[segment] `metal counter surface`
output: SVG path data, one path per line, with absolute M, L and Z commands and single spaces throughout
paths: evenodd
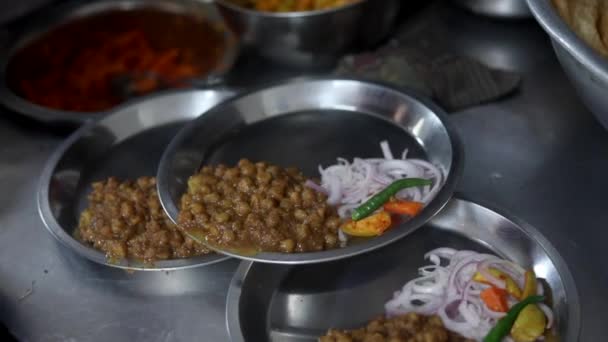
M 580 102 L 559 66 L 546 36 L 534 21 L 495 21 L 475 16 L 446 5 L 441 5 L 428 14 L 438 17 L 439 30 L 448 35 L 452 51 L 468 54 L 492 65 L 522 72 L 523 84 L 519 92 L 503 100 L 469 109 L 450 115 L 465 144 L 465 171 L 458 191 L 468 198 L 497 206 L 535 226 L 553 243 L 567 263 L 575 279 L 582 304 L 582 322 L 581 341 L 596 341 L 605 339 L 607 335 L 603 317 L 608 316 L 608 267 L 603 263 L 608 257 L 608 215 L 606 195 L 608 184 L 608 135 Z M 67 133 L 20 119 L 15 115 L 0 109 L 0 319 L 18 339 L 26 341 L 223 341 L 227 339 L 225 324 L 225 296 L 232 274 L 238 263 L 232 260 L 204 268 L 170 272 L 138 272 L 132 274 L 91 263 L 65 250 L 45 229 L 38 215 L 36 204 L 37 180 L 46 159 Z M 251 86 L 263 81 L 299 74 L 285 69 L 260 74 L 259 62 L 252 60 L 241 64 L 237 70 L 240 86 Z

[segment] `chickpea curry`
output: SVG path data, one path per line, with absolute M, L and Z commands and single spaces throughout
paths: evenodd
M 333 207 L 328 204 L 326 195 L 305 186 L 306 179 L 302 173 L 294 168 L 284 168 L 264 162 L 254 163 L 243 158 L 235 168 L 222 165 L 204 167 L 189 179 L 187 192 L 181 198 L 181 209 L 178 221 L 180 227 L 194 236 L 201 236 L 206 242 L 224 249 L 231 249 L 256 252 L 260 251 L 289 253 L 320 251 L 339 247 L 338 232 L 341 221 Z
M 114 177 L 91 184 L 93 189 L 88 198 L 89 202 L 88 207 L 81 214 L 78 226 L 74 234 L 77 239 L 105 253 L 110 260 L 118 260 L 130 258 L 147 262 L 169 259 L 186 258 L 210 253 L 209 249 L 186 236 L 174 225 L 162 209 L 156 190 L 156 180 L 151 177 L 141 177 L 134 181 L 129 180 L 121 182 Z

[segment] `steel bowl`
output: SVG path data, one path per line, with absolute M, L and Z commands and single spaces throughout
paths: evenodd
M 549 302 L 554 312 L 556 332 L 559 341 L 578 341 L 580 332 L 581 320 L 579 296 L 574 280 L 566 264 L 555 248 L 536 229 L 521 221 L 476 203 L 454 197 L 443 210 L 425 226 L 406 239 L 370 254 L 342 261 L 310 266 L 267 265 L 262 263 L 242 262 L 235 274 L 228 291 L 226 309 L 227 328 L 232 342 L 254 341 L 314 342 L 329 329 L 349 329 L 365 326 L 366 322 L 384 313 L 384 303 L 392 298 L 394 291 L 400 290 L 404 283 L 418 276 L 419 268 L 426 264 L 424 254 L 432 249 L 442 247 L 473 250 L 492 253 L 534 270 L 537 275 L 544 280 L 550 289 Z
M 530 10 L 525 0 L 451 0 L 461 6 L 466 8 L 475 13 L 488 16 L 503 18 L 527 18 L 531 16 Z
M 427 159 L 438 167 L 445 176 L 445 181 L 434 199 L 430 201 L 420 214 L 377 237 L 360 240 L 353 239 L 346 247 L 317 252 L 295 253 L 280 253 L 262 252 L 252 255 L 210 246 L 218 252 L 242 259 L 279 264 L 299 264 L 318 263 L 347 258 L 372 251 L 395 242 L 413 232 L 434 216 L 447 202 L 453 193 L 462 170 L 462 147 L 456 134 L 442 110 L 413 92 L 398 90 L 385 85 L 350 79 L 319 78 L 302 81 L 286 82 L 252 91 L 230 99 L 190 123 L 178 133 L 164 153 L 158 169 L 157 182 L 161 203 L 171 219 L 177 221 L 181 196 L 186 190 L 188 178 L 200 169 L 201 165 L 235 164 L 242 158 L 285 166 L 295 166 L 309 177 L 318 177 L 318 166 L 334 164 L 339 156 L 351 160 L 356 157 L 382 157 L 379 142 L 388 139 L 394 152 L 408 149 L 410 157 Z M 207 243 L 198 230 L 189 235 L 196 240 Z
M 561 65 L 583 102 L 590 110 L 604 127 L 608 130 L 608 98 L 606 94 L 608 90 L 608 61 L 581 39 L 577 35 L 560 16 L 549 0 L 527 0 L 534 16 L 551 38 L 554 50 Z
M 40 215 L 48 231 L 63 245 L 77 254 L 97 263 L 120 268 L 139 270 L 171 270 L 207 265 L 227 259 L 224 255 L 214 254 L 183 259 L 168 260 L 147 264 L 131 259 L 109 261 L 103 253 L 79 241 L 73 237 L 74 230 L 77 226 L 80 213 L 87 205 L 87 196 L 90 191 L 91 182 L 113 176 L 122 179 L 133 179 L 143 176 L 154 176 L 162 153 L 177 131 L 188 121 L 200 115 L 218 103 L 233 95 L 230 91 L 207 90 L 187 90 L 185 91 L 172 91 L 148 96 L 130 104 L 124 105 L 100 120 L 83 125 L 61 144 L 48 160 L 41 175 L 37 200 Z
M 223 21 L 214 6 L 195 0 L 107 0 L 105 1 L 92 1 L 86 2 L 76 1 L 53 7 L 36 15 L 27 22 L 24 27 L 12 33 L 7 50 L 0 52 L 0 103 L 14 112 L 48 124 L 75 125 L 80 125 L 90 120 L 96 120 L 108 114 L 112 109 L 96 112 L 83 112 L 58 110 L 42 106 L 31 102 L 18 95 L 8 84 L 8 66 L 14 54 L 29 43 L 56 28 L 73 20 L 112 11 L 127 11 L 148 8 L 164 11 L 170 13 L 185 14 L 204 19 L 223 34 L 226 45 L 226 49 L 223 58 L 209 75 L 202 76 L 201 79 L 193 82 L 204 86 L 215 81 L 230 69 L 238 54 L 238 46 L 236 38 L 231 31 L 225 28 Z
M 273 13 L 256 11 L 239 6 L 228 0 L 216 0 L 215 2 L 228 25 L 241 40 L 243 46 L 252 50 L 258 54 L 278 63 L 299 67 L 323 67 L 334 64 L 339 57 L 354 47 L 371 47 L 387 37 L 393 27 L 402 4 L 401 0 L 363 0 L 346 6 L 325 10 L 301 12 Z

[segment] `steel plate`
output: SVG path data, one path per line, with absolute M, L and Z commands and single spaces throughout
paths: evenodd
M 227 91 L 205 90 L 191 90 L 187 91 L 173 91 L 158 95 L 152 95 L 133 104 L 126 105 L 101 120 L 89 123 L 77 130 L 55 151 L 44 168 L 39 185 L 38 202 L 39 212 L 48 231 L 66 247 L 95 262 L 115 267 L 142 270 L 168 270 L 206 265 L 226 259 L 226 256 L 217 254 L 197 257 L 156 262 L 154 265 L 146 265 L 134 260 L 125 260 L 114 263 L 109 263 L 104 254 L 74 239 L 71 235 L 78 223 L 79 214 L 86 206 L 86 197 L 91 189 L 91 182 L 113 176 L 124 179 L 145 176 L 154 176 L 162 153 L 171 139 L 187 120 L 193 119 L 232 94 Z
M 384 311 L 384 304 L 403 284 L 417 275 L 418 267 L 426 264 L 423 256 L 427 251 L 439 247 L 488 251 L 533 269 L 540 278 L 544 278 L 551 289 L 552 305 L 556 320 L 557 332 L 562 341 L 578 341 L 580 325 L 580 311 L 578 294 L 572 277 L 566 265 L 558 253 L 536 229 L 520 221 L 508 218 L 486 207 L 461 199 L 454 199 L 430 222 L 407 238 L 380 250 L 347 260 L 317 265 L 292 266 L 242 262 L 234 276 L 228 292 L 226 314 L 228 331 L 233 342 L 248 341 L 314 341 L 330 328 L 353 328 L 361 326 Z
M 284 166 L 295 166 L 311 177 L 318 176 L 318 165 L 328 165 L 336 162 L 336 157 L 381 157 L 379 142 L 387 138 L 395 152 L 408 148 L 411 156 L 428 159 L 442 170 L 448 179 L 438 194 L 418 216 L 381 236 L 352 243 L 348 247 L 319 252 L 301 253 L 260 253 L 253 255 L 242 255 L 222 250 L 218 252 L 236 257 L 261 262 L 292 264 L 316 263 L 340 259 L 371 251 L 396 241 L 423 225 L 445 205 L 453 193 L 462 168 L 462 155 L 461 146 L 443 112 L 433 104 L 409 92 L 405 93 L 384 85 L 349 79 L 312 79 L 284 83 L 254 91 L 229 100 L 186 126 L 169 145 L 161 160 L 157 180 L 161 203 L 174 222 L 178 215 L 177 203 L 185 190 L 188 177 L 195 173 L 202 164 L 216 164 L 220 162 L 233 165 L 242 157 L 257 161 L 261 160 Z

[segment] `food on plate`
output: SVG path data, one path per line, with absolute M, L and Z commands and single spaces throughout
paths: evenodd
M 434 342 L 457 342 L 472 341 L 446 329 L 438 316 L 426 316 L 415 313 L 410 313 L 399 315 L 389 318 L 383 316 L 370 321 L 365 327 L 352 330 L 339 330 L 333 329 L 329 330 L 327 334 L 319 338 L 319 342 L 365 342 L 369 341 L 380 342 L 415 341 Z
M 544 291 L 533 270 L 526 270 L 514 263 L 489 254 L 484 254 L 471 251 L 459 251 L 449 248 L 441 248 L 430 251 L 425 257 L 432 263 L 419 269 L 420 277 L 407 282 L 385 305 L 387 317 L 406 314 L 412 312 L 427 315 L 437 315 L 447 329 L 470 339 L 487 342 L 499 342 L 508 337 L 517 342 L 540 341 L 548 335 L 553 324 L 553 313 L 545 303 Z
M 565 22 L 575 31 L 578 36 L 604 57 L 608 57 L 608 1 L 600 0 L 552 0 L 555 7 Z
M 357 221 L 352 220 L 348 220 L 340 228 L 342 232 L 350 236 L 371 237 L 380 235 L 392 226 L 392 219 L 390 214 L 386 211 L 382 211 Z
M 208 249 L 183 234 L 168 218 L 162 208 L 157 194 L 155 177 L 141 177 L 134 181 L 125 181 L 121 182 L 114 178 L 92 183 L 92 191 L 88 197 L 88 206 L 81 214 L 78 226 L 74 234 L 77 239 L 92 246 L 97 249 L 104 252 L 111 261 L 115 261 L 126 258 L 131 258 L 147 262 L 153 262 L 159 260 L 184 258 L 211 253 Z
M 361 0 L 232 0 L 230 1 L 241 6 L 261 11 L 274 12 L 290 12 L 305 11 L 320 10 L 338 7 L 357 2 Z
M 391 201 L 391 197 L 395 196 L 399 191 L 410 188 L 424 186 L 429 186 L 433 183 L 430 180 L 417 178 L 403 178 L 395 181 L 353 210 L 351 217 L 354 221 L 363 219 L 371 214 L 381 207 L 385 210 L 391 210 L 398 211 L 401 209 L 405 213 L 409 212 L 408 208 L 415 207 L 421 207 L 422 204 L 418 202 L 395 201 Z M 416 213 L 420 210 L 413 210 Z
M 187 191 L 181 199 L 181 208 L 178 221 L 180 227 L 195 236 L 199 235 L 210 244 L 243 252 L 250 251 L 254 252 L 261 251 L 289 253 L 319 251 L 338 247 L 338 229 L 341 221 L 334 208 L 328 204 L 326 195 L 305 186 L 306 179 L 302 173 L 294 168 L 284 168 L 264 162 L 253 163 L 243 158 L 234 168 L 223 165 L 205 166 L 196 174 L 189 178 Z
M 404 151 L 399 159 L 394 158 L 388 141 L 381 141 L 380 146 L 384 158 L 354 158 L 352 163 L 340 157 L 337 163 L 326 168 L 318 167 L 321 175 L 321 184 L 319 185 L 311 181 L 307 182 L 308 186 L 328 194 L 328 203 L 337 207 L 338 215 L 346 221 L 341 228 L 341 240 L 347 240 L 347 235 L 354 236 L 374 236 L 379 235 L 394 225 L 393 218 L 414 217 L 433 199 L 443 184 L 444 178 L 443 172 L 429 162 L 419 159 L 407 158 L 408 150 Z
M 204 76 L 219 65 L 227 47 L 222 33 L 205 20 L 186 14 L 171 13 L 152 9 L 109 11 L 73 20 L 50 31 L 19 49 L 11 58 L 7 69 L 9 86 L 20 96 L 38 105 L 60 110 L 88 112 L 107 110 L 130 97 L 165 88 L 181 87 L 193 78 Z
M 415 159 L 406 159 L 406 153 L 399 159 L 393 159 L 387 141 L 380 144 L 386 158 L 365 159 L 355 158 L 352 164 L 343 159 L 338 159 L 338 164 L 326 168 L 318 167 L 322 178 L 320 184 L 306 177 L 295 168 L 284 168 L 264 162 L 252 162 L 243 158 L 236 167 L 219 166 L 206 166 L 189 178 L 187 192 L 182 196 L 178 221 L 179 227 L 195 238 L 223 249 L 231 249 L 238 253 L 277 252 L 287 253 L 320 251 L 345 246 L 348 241 L 348 236 L 371 237 L 380 235 L 402 220 L 416 216 L 435 195 L 442 182 L 442 172 L 426 161 Z

